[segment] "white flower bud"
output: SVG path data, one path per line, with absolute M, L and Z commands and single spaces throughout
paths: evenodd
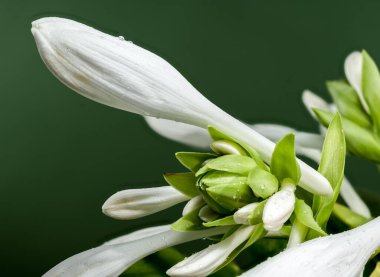
M 295 203 L 295 194 L 294 196 L 295 186 L 292 184 L 287 184 L 282 186 L 281 190 L 277 192 L 269 198 L 264 208 L 263 213 L 263 218 L 264 228 L 268 231 L 276 231 L 280 230 L 283 225 L 290 217 L 293 212 Z
M 87 26 L 68 19 L 58 18 L 42 18 L 32 23 L 32 31 L 40 54 L 46 65 L 58 79 L 71 88 L 86 97 L 109 106 L 144 115 L 174 120 L 204 128 L 210 125 L 238 140 L 255 148 L 264 160 L 270 163 L 275 144 L 218 108 L 197 91 L 181 74 L 162 58 L 136 45 L 101 32 Z M 299 185 L 313 193 L 325 195 L 331 195 L 333 191 L 327 180 L 304 162 L 298 160 L 302 173 Z
M 347 79 L 353 88 L 354 88 L 358 95 L 361 103 L 366 112 L 369 113 L 369 109 L 368 105 L 365 100 L 364 97 L 362 89 L 362 66 L 363 62 L 362 57 L 362 53 L 356 51 L 348 55 L 344 63 L 344 69 Z
M 126 220 L 138 218 L 155 213 L 168 208 L 189 199 L 190 198 L 182 194 L 170 186 L 164 186 L 162 187 L 158 187 L 139 189 L 132 189 L 121 191 L 116 193 L 106 200 L 102 207 L 103 213 L 113 218 L 118 219 Z
M 254 230 L 255 226 L 245 226 L 247 227 L 242 227 L 234 233 L 225 239 L 218 243 L 211 245 L 207 248 L 201 251 L 196 253 L 175 265 L 166 272 L 170 276 L 182 276 L 203 277 L 209 275 L 225 261 L 235 248 L 248 239 L 250 235 Z

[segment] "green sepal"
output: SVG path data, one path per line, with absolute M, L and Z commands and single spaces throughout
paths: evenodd
M 288 134 L 281 139 L 277 144 L 272 155 L 271 164 L 271 173 L 275 175 L 280 182 L 287 178 L 291 179 L 295 185 L 297 184 L 300 178 L 300 169 L 296 159 L 295 152 L 295 146 L 294 144 L 295 138 L 294 134 Z
M 237 155 L 247 156 L 248 154 L 239 144 L 235 142 L 230 140 L 223 139 L 221 140 L 217 140 L 213 142 L 210 144 L 210 148 L 216 153 L 222 155 L 236 154 Z
M 376 139 L 373 133 L 367 129 L 362 127 L 347 119 L 342 117 L 341 119 L 346 138 L 347 146 L 348 151 L 360 157 L 376 162 L 380 162 L 380 141 Z M 331 121 L 333 117 L 333 113 L 329 112 L 319 109 L 313 109 L 313 110 L 321 124 L 327 127 Z
M 249 224 L 251 225 L 255 225 L 261 223 L 262 223 L 262 219 L 263 213 L 264 208 L 267 201 L 268 200 L 263 200 L 265 201 L 260 202 L 257 207 L 253 210 L 252 214 L 248 217 Z
M 217 185 L 228 184 L 243 184 L 247 183 L 247 177 L 239 174 L 221 171 L 216 171 L 212 170 L 214 171 L 210 171 L 202 177 L 201 181 L 202 183 L 205 187 L 209 187 Z
M 258 167 L 255 167 L 249 174 L 247 179 L 247 183 L 255 194 L 255 196 L 260 197 L 265 199 L 267 198 L 273 194 L 278 191 L 278 181 L 276 177 L 272 174 Z
M 251 234 L 249 238 L 246 242 L 244 242 L 234 249 L 234 250 L 222 264 L 213 271 L 215 272 L 226 266 L 238 256 L 240 252 L 247 248 L 257 241 L 264 237 L 266 232 L 263 224 L 258 224 Z
M 366 218 L 356 213 L 347 207 L 338 203 L 335 203 L 333 209 L 333 215 L 335 216 L 344 223 L 351 228 L 355 228 L 364 224 L 371 220 L 371 219 Z
M 366 51 L 362 51 L 362 87 L 363 95 L 365 99 L 369 109 L 371 118 L 372 118 L 377 135 L 380 135 L 380 78 L 379 71 L 375 63 Z
M 294 212 L 298 221 L 302 224 L 311 229 L 312 229 L 317 232 L 323 236 L 326 236 L 327 234 L 318 224 L 314 218 L 314 216 L 311 207 L 304 202 L 304 200 L 296 199 L 295 208 L 294 207 Z
M 179 219 L 171 225 L 171 229 L 175 231 L 182 232 L 196 231 L 204 229 L 206 229 L 205 225 L 204 227 L 202 221 L 198 216 L 200 209 L 204 206 L 201 206 L 188 213 Z
M 258 166 L 265 170 L 268 170 L 268 168 L 257 152 L 256 150 L 242 142 L 231 137 L 225 134 L 224 134 L 215 128 L 211 126 L 208 126 L 208 131 L 213 140 L 227 140 L 232 141 L 238 144 L 245 149 L 245 150 L 249 155 L 252 159 L 253 158 Z
M 227 216 L 223 218 L 215 220 L 210 222 L 204 223 L 202 224 L 206 227 L 212 227 L 223 226 L 234 225 L 236 224 L 234 220 L 232 214 L 231 216 Z
M 257 166 L 256 162 L 251 158 L 245 156 L 237 155 L 224 155 L 209 161 L 202 168 L 197 171 L 195 175 L 198 177 L 203 174 L 211 170 L 216 170 L 248 175 L 248 174 L 253 168 Z
M 246 205 L 256 201 L 256 199 L 253 194 L 250 188 L 247 184 L 244 183 L 240 184 L 224 184 L 210 187 L 206 188 L 206 193 L 217 203 L 221 206 L 229 210 L 229 211 L 233 211 Z
M 344 81 L 327 81 L 326 85 L 331 96 L 332 96 L 333 100 L 336 105 L 338 110 L 342 116 L 354 122 L 362 127 L 367 128 L 371 128 L 372 124 L 371 120 L 368 115 L 363 108 L 357 93 L 351 86 Z
M 182 165 L 188 169 L 193 172 L 197 172 L 203 165 L 204 162 L 208 160 L 213 159 L 217 157 L 217 155 L 210 153 L 189 152 L 177 152 L 175 155 L 177 159 Z
M 177 190 L 186 195 L 192 198 L 200 194 L 196 186 L 197 178 L 196 178 L 194 173 L 192 172 L 187 172 L 185 173 L 167 173 L 163 175 L 164 178 L 168 184 L 169 184 Z
M 344 175 L 346 149 L 345 144 L 345 137 L 343 132 L 341 119 L 339 114 L 337 113 L 334 117 L 329 126 L 325 137 L 325 141 L 323 147 L 321 161 L 318 170 L 330 183 L 334 191 L 331 197 L 314 196 L 313 203 L 313 210 L 316 215 L 316 221 L 320 227 L 324 230 L 330 217 L 335 203 L 339 194 L 341 185 Z M 312 237 L 317 236 L 314 231 L 308 234 Z

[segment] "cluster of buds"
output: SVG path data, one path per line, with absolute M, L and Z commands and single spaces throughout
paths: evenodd
M 251 128 L 223 111 L 205 98 L 177 71 L 163 59 L 152 53 L 122 39 L 108 35 L 85 25 L 63 18 L 44 18 L 33 22 L 32 31 L 40 54 L 46 65 L 58 79 L 77 92 L 93 100 L 112 107 L 143 115 L 177 121 L 196 129 L 207 129 L 212 138 L 211 147 L 213 153 L 177 152 L 178 159 L 190 172 L 165 174 L 165 179 L 171 186 L 156 187 L 121 191 L 110 197 L 103 205 L 103 212 L 112 217 L 126 220 L 138 218 L 155 213 L 182 202 L 188 201 L 179 220 L 170 225 L 148 228 L 117 238 L 102 245 L 70 257 L 47 272 L 44 276 L 117 276 L 139 260 L 161 249 L 197 239 L 211 237 L 217 242 L 173 266 L 166 273 L 171 276 L 207 276 L 227 265 L 243 250 L 267 236 L 279 236 L 288 238 L 288 250 L 245 273 L 245 276 L 334 276 L 348 272 L 348 276 L 355 276 L 360 273 L 369 257 L 380 245 L 378 231 L 380 220 L 376 219 L 357 229 L 337 235 L 314 239 L 326 235 L 326 225 L 335 207 L 343 178 L 346 148 L 341 119 L 338 113 L 330 118 L 323 148 L 318 158 L 320 162 L 318 172 L 295 156 L 295 139 L 293 134 L 287 134 L 276 144 Z M 323 256 L 316 268 L 312 267 L 313 258 Z M 376 114 L 371 103 L 367 105 L 372 116 Z M 352 215 L 347 207 L 339 207 L 342 212 Z M 309 239 L 313 240 L 298 247 L 292 247 Z M 194 144 L 195 140 L 184 138 L 188 144 Z M 342 259 L 342 254 L 349 258 Z
M 346 58 L 344 68 L 348 82 L 339 80 L 327 82 L 327 88 L 333 100 L 333 104 L 328 103 L 318 96 L 307 90 L 303 95 L 303 101 L 306 106 L 314 118 L 318 120 L 323 126 L 328 126 L 335 112 L 338 110 L 342 117 L 342 122 L 346 137 L 348 151 L 353 154 L 376 163 L 380 163 L 380 77 L 378 69 L 375 63 L 365 50 L 361 52 L 353 52 Z

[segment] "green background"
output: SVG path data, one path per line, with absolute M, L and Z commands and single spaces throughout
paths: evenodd
M 354 50 L 366 48 L 376 61 L 380 62 L 380 3 L 376 1 L 238 1 L 122 0 L 118 1 L 38 0 L 30 1 L 0 0 L 0 122 L 0 233 L 0 276 L 38 276 L 68 256 L 97 245 L 109 238 L 143 226 L 173 221 L 180 213 L 178 207 L 141 220 L 126 222 L 113 220 L 101 214 L 101 204 L 113 193 L 126 188 L 162 185 L 162 172 L 181 170 L 173 155 L 177 151 L 190 149 L 160 137 L 147 127 L 141 117 L 92 102 L 72 92 L 53 77 L 43 64 L 37 52 L 30 30 L 30 22 L 42 16 L 62 16 L 78 20 L 115 35 L 119 35 L 162 56 L 175 66 L 186 78 L 208 98 L 231 114 L 247 122 L 278 122 L 309 131 L 317 131 L 317 125 L 307 113 L 300 100 L 302 90 L 308 87 L 328 99 L 323 81 L 343 77 L 343 63 L 345 56 Z M 369 163 L 349 157 L 347 175 L 354 184 L 370 191 L 380 191 L 375 168 Z

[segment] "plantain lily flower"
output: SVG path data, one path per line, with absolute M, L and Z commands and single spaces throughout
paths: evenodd
M 117 37 L 106 34 L 80 23 L 62 18 L 48 17 L 37 20 L 32 23 L 32 32 L 42 59 L 50 70 L 60 81 L 80 94 L 100 103 L 116 108 L 143 115 L 172 120 L 204 128 L 210 125 L 224 133 L 256 149 L 265 162 L 270 163 L 275 144 L 225 112 L 209 101 L 190 84 L 182 75 L 167 62 L 158 56 L 134 44 Z M 298 160 L 302 173 L 299 185 L 311 192 L 322 195 L 332 195 L 332 189 L 327 180 L 304 162 Z
M 260 264 L 241 275 L 241 277 L 260 276 L 275 276 L 292 277 L 296 276 L 313 277 L 320 277 L 318 276 L 331 277 L 340 276 L 351 277 L 362 276 L 365 265 L 371 256 L 380 246 L 380 216 L 366 224 L 349 231 L 325 237 L 317 238 L 286 250 L 272 258 Z

